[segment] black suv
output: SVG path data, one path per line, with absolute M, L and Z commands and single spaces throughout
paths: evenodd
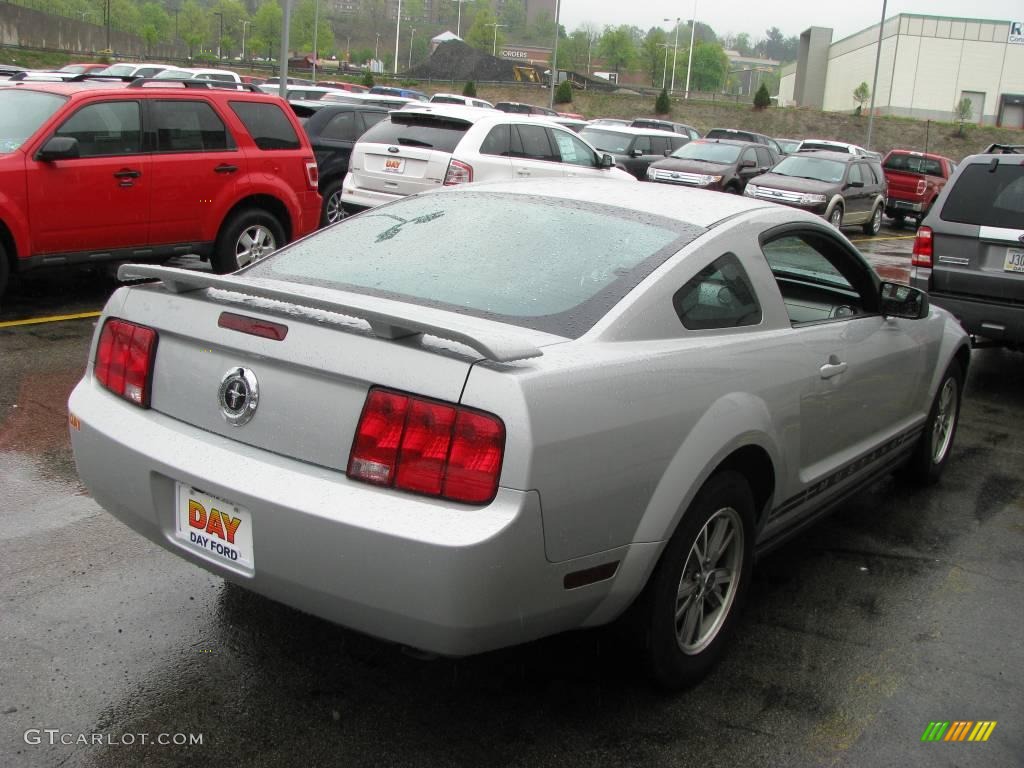
M 669 157 L 651 164 L 647 172 L 647 178 L 652 181 L 698 187 L 711 190 L 742 194 L 751 179 L 767 172 L 778 162 L 778 158 L 769 147 L 751 142 L 703 139 L 690 142 L 676 151 Z
M 826 151 L 804 151 L 784 157 L 771 171 L 747 186 L 744 195 L 804 209 L 822 216 L 837 228 L 860 225 L 865 234 L 876 235 L 880 229 L 886 194 L 886 180 L 879 160 L 858 155 Z
M 579 135 L 600 151 L 612 155 L 617 166 L 630 173 L 639 180 L 646 180 L 648 167 L 652 162 L 663 159 L 689 141 L 685 136 L 655 129 L 609 126 L 584 126 Z
M 945 186 L 918 230 L 912 256 L 911 285 L 927 291 L 932 301 L 957 316 L 967 332 L 998 344 L 1024 350 L 1024 154 L 1011 145 L 992 145 L 987 152 L 965 158 Z
M 345 218 L 348 214 L 341 201 L 342 183 L 347 172 L 353 147 L 361 135 L 371 127 L 387 117 L 389 110 L 376 106 L 362 106 L 354 104 L 336 104 L 320 102 L 292 103 L 293 109 L 302 122 L 313 149 L 319 172 L 319 189 L 322 199 L 321 226 L 326 226 Z

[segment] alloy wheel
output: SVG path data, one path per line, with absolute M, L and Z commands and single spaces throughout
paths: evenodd
M 956 416 L 957 406 L 957 382 L 955 378 L 949 376 L 943 384 L 939 397 L 936 415 L 932 427 L 932 441 L 933 451 L 932 460 L 935 465 L 942 462 L 948 451 L 951 443 Z
M 235 250 L 236 261 L 239 268 L 246 266 L 269 255 L 277 249 L 276 239 L 270 229 L 261 224 L 254 224 L 244 229 L 238 239 Z

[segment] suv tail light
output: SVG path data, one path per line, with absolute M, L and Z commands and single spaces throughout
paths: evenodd
M 495 496 L 503 458 L 505 431 L 503 423 L 494 415 L 466 407 L 430 400 L 379 388 L 372 388 L 368 394 L 352 445 L 347 471 L 348 478 L 425 495 L 474 504 L 488 503 Z
M 918 229 L 913 246 L 912 257 L 912 266 L 932 268 L 933 264 L 933 234 L 931 228 L 922 226 Z
M 927 185 L 925 179 L 919 179 L 917 183 L 916 194 L 920 195 L 924 194 Z
M 105 388 L 128 401 L 145 408 L 149 408 L 152 371 L 158 334 L 152 329 L 114 318 L 110 318 L 105 324 L 98 343 L 94 368 L 95 377 Z
M 473 167 L 459 160 L 451 159 L 443 184 L 446 185 L 455 185 L 463 183 L 468 183 L 473 181 Z
M 318 168 L 316 161 L 307 159 L 305 162 L 305 167 L 308 185 L 313 190 L 317 190 L 318 188 L 319 177 Z

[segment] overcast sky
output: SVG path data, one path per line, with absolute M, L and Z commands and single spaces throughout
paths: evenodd
M 764 36 L 764 31 L 773 25 L 779 27 L 786 37 L 797 35 L 810 26 L 830 27 L 834 30 L 833 42 L 877 23 L 881 13 L 882 2 L 812 2 L 808 0 L 697 0 L 697 19 L 708 24 L 719 34 L 747 32 L 754 41 Z M 670 2 L 662 0 L 561 0 L 561 22 L 569 33 L 582 23 L 591 22 L 602 28 L 606 25 L 633 24 L 645 30 L 653 26 L 672 27 L 672 21 L 665 25 L 662 19 L 678 17 L 689 19 L 693 12 L 693 0 Z M 909 0 L 893 0 L 887 3 L 886 18 L 902 12 L 931 15 L 1002 20 L 1024 19 L 1024 5 L 1018 0 Z

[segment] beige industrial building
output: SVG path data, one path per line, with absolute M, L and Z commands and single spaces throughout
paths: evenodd
M 877 113 L 926 119 L 953 120 L 955 106 L 963 97 L 971 100 L 973 122 L 1024 128 L 1024 21 L 1003 21 L 902 14 L 884 21 L 875 106 Z M 852 93 L 863 81 L 872 86 L 879 33 L 878 24 L 833 43 L 831 28 L 813 27 L 802 33 L 797 62 L 781 69 L 779 104 L 812 107 L 829 111 L 852 111 L 856 105 Z

